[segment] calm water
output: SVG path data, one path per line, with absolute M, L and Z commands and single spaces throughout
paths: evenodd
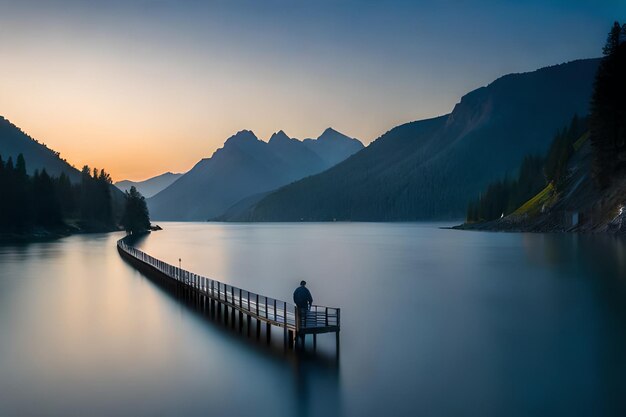
M 0 247 L 0 415 L 129 415 L 406 416 L 579 416 L 626 415 L 626 242 L 612 238 L 467 232 L 438 229 L 435 224 L 283 224 L 235 225 L 163 223 L 165 231 L 154 233 L 137 245 L 149 253 L 175 264 L 181 257 L 183 268 L 267 295 L 288 300 L 300 279 L 306 279 L 317 303 L 342 307 L 341 353 L 338 366 L 334 360 L 334 336 L 320 335 L 317 357 L 301 358 L 255 344 L 214 322 L 120 260 L 114 245 L 120 234 L 74 236 L 54 242 Z

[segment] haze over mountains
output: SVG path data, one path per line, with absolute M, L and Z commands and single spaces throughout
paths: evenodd
M 513 172 L 527 153 L 545 153 L 555 132 L 567 124 L 574 114 L 586 115 L 599 59 L 587 59 L 554 66 L 527 73 L 505 75 L 487 86 L 473 91 L 463 97 L 450 114 L 432 119 L 407 123 L 391 130 L 354 156 L 319 174 L 297 181 L 254 201 L 245 209 L 241 207 L 225 220 L 244 221 L 319 221 L 342 220 L 367 221 L 392 221 L 463 217 L 468 203 L 491 181 Z
M 587 59 L 554 66 L 527 73 L 507 75 L 464 96 L 449 115 L 403 124 L 384 134 L 366 148 L 358 141 L 329 128 L 316 139 L 296 140 L 279 130 L 267 142 L 261 141 L 250 131 L 244 130 L 231 137 L 209 158 L 201 160 L 187 173 L 179 177 L 170 173 L 136 184 L 148 198 L 152 218 L 159 220 L 198 220 L 217 219 L 231 221 L 317 221 L 343 220 L 364 221 L 392 221 L 463 217 L 468 203 L 489 183 L 508 173 L 512 175 L 524 156 L 530 153 L 544 153 L 556 131 L 567 124 L 574 114 L 586 115 L 599 59 Z M 75 182 L 80 181 L 80 173 L 52 150 L 34 140 L 5 119 L 0 117 L 0 154 L 4 160 L 24 153 L 29 173 L 45 168 L 52 177 L 64 172 Z M 121 182 L 120 187 L 131 187 L 130 182 Z
M 245 198 L 272 190 L 302 178 L 325 170 L 362 149 L 363 145 L 360 141 L 346 136 L 328 127 L 317 139 L 298 140 L 290 138 L 282 131 L 275 133 L 268 142 L 261 141 L 251 131 L 243 130 L 232 136 L 209 158 L 201 160 L 187 173 L 178 179 L 171 185 L 148 200 L 151 217 L 158 220 L 192 220 L 203 221 L 220 215 L 234 204 Z
M 114 185 L 122 191 L 128 191 L 133 185 L 144 197 L 148 198 L 156 194 L 166 188 L 183 175 L 182 173 L 176 173 L 166 172 L 166 173 L 153 177 L 143 181 L 136 181 L 124 180 L 116 182 Z

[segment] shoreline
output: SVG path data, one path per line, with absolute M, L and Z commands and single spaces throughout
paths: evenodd
M 469 224 L 465 223 L 450 227 L 449 229 L 467 231 L 501 232 L 508 233 L 542 233 L 565 234 L 590 235 L 626 236 L 626 225 L 622 226 L 622 223 L 612 223 L 592 225 L 578 225 L 566 227 L 562 224 L 555 223 L 547 225 L 539 219 L 534 222 L 523 222 L 517 223 L 506 219 Z
M 0 245 L 9 244 L 15 244 L 51 241 L 74 235 L 100 233 L 106 233 L 120 231 L 122 230 L 117 227 L 90 227 L 80 228 L 76 226 L 65 225 L 61 227 L 50 229 L 38 228 L 23 232 L 0 232 Z

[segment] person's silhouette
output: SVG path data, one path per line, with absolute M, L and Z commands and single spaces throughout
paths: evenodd
M 302 280 L 299 287 L 295 290 L 293 296 L 294 302 L 297 306 L 300 319 L 301 326 L 304 326 L 307 313 L 311 306 L 313 301 L 312 296 L 310 292 L 306 287 L 306 281 Z

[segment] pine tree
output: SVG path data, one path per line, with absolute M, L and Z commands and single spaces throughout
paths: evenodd
M 98 175 L 94 175 L 94 179 L 96 180 L 97 198 L 97 218 L 102 224 L 111 225 L 113 221 L 112 210 L 111 191 L 110 189 L 112 182 L 110 175 L 101 169 Z
M 53 181 L 44 168 L 40 173 L 36 172 L 32 179 L 33 200 L 34 224 L 45 227 L 53 227 L 62 224 L 62 217 L 61 206 L 57 192 Z
M 125 192 L 125 210 L 122 219 L 122 224 L 128 234 L 131 234 L 143 232 L 149 229 L 150 225 L 149 212 L 144 198 L 133 185 L 130 190 Z
M 590 137 L 594 152 L 593 167 L 593 176 L 600 189 L 609 186 L 615 173 L 626 166 L 626 43 L 624 39 L 626 35 L 626 28 L 615 22 L 607 38 L 607 42 L 603 49 L 604 56 L 597 71 L 591 103 L 590 126 Z
M 27 177 L 26 163 L 23 154 L 20 153 L 17 158 L 15 169 L 16 170 L 16 174 L 20 180 L 25 180 Z
M 75 187 L 71 183 L 69 177 L 63 172 L 55 182 L 56 191 L 60 202 L 62 214 L 63 218 L 73 218 L 77 217 L 77 203 Z
M 81 172 L 80 200 L 80 217 L 83 222 L 98 227 L 109 227 L 113 225 L 113 216 L 111 192 L 111 187 L 112 183 L 110 175 L 103 170 L 93 169 L 88 166 L 84 166 Z
M 10 201 L 12 217 L 12 225 L 15 231 L 24 231 L 32 221 L 32 196 L 30 192 L 30 185 L 25 162 L 24 156 L 20 153 L 17 158 L 15 167 L 11 178 L 13 199 Z
M 8 201 L 6 194 L 8 183 L 7 185 L 5 163 L 0 155 L 0 191 L 3 196 L 0 200 L 0 230 L 4 230 L 6 228 L 5 223 L 6 223 L 7 215 L 6 208 Z

